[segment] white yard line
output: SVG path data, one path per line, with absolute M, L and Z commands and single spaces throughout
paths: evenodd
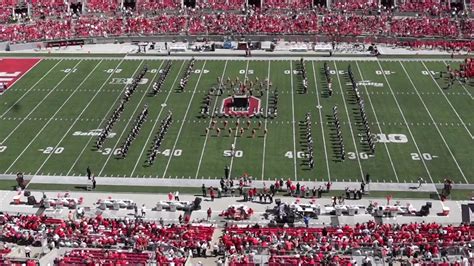
M 293 60 L 290 60 L 290 72 L 291 90 L 292 110 L 292 121 L 293 141 L 293 150 L 294 170 L 294 180 L 296 181 L 298 180 L 297 173 L 297 163 L 296 159 L 297 155 L 296 148 L 296 133 L 295 126 L 296 122 L 295 117 L 294 97 L 293 70 L 292 66 L 293 64 Z
M 56 66 L 64 60 L 62 59 L 61 59 L 51 68 L 34 84 L 10 107 L 1 115 L 0 114 L 0 119 L 2 118 L 13 108 L 34 88 L 47 76 L 48 76 L 53 69 L 55 69 Z M 22 76 L 22 77 L 26 75 L 26 73 Z M 13 87 L 13 83 L 12 86 L 9 88 Z M 30 70 L 34 68 L 32 66 L 32 68 Z
M 72 170 L 82 156 L 84 152 L 89 145 L 90 142 L 94 136 L 91 136 L 87 142 L 84 146 L 80 153 L 76 158 L 76 159 L 68 171 L 66 175 L 67 176 L 69 176 Z M 115 105 L 122 95 L 122 93 L 119 93 L 113 103 L 112 103 L 102 119 L 101 120 L 96 128 L 99 128 L 102 124 L 108 117 L 110 112 L 115 106 Z M 134 77 L 139 69 L 143 62 L 143 60 L 142 60 L 134 72 L 130 77 Z M 128 84 L 127 84 L 123 86 L 122 91 L 126 88 Z M 123 59 L 122 59 L 119 65 L 125 60 Z M 112 149 L 111 153 L 115 152 Z M 115 71 L 111 73 L 112 75 Z M 117 65 L 116 70 L 118 67 Z M 109 78 L 111 77 L 110 75 Z
M 446 141 L 431 113 L 427 107 L 424 101 L 420 95 L 417 88 L 416 87 L 407 71 L 401 62 L 400 63 L 410 82 L 419 98 L 432 121 L 443 142 L 448 150 L 457 167 L 467 184 L 469 184 L 469 183 L 464 173 L 460 167 L 454 155 Z
M 64 134 L 62 138 L 59 141 L 54 147 L 55 149 L 60 146 L 63 140 L 67 137 L 69 133 L 76 124 L 77 122 L 82 120 L 80 118 L 87 109 L 92 103 L 97 96 L 101 91 L 102 89 L 107 83 L 115 71 L 113 71 L 107 78 L 101 86 L 96 92 L 93 96 L 88 102 L 86 106 L 82 109 L 81 113 L 72 121 L 74 121 L 68 129 Z M 53 154 L 54 153 L 50 153 L 43 163 L 33 175 L 37 175 L 50 158 Z M 93 71 L 100 65 L 103 60 L 101 60 L 97 65 Z M 114 68 L 117 69 L 119 65 L 120 67 L 121 62 L 119 62 L 119 64 Z
M 209 131 L 206 135 L 205 139 L 201 153 L 198 165 L 195 176 L 195 180 L 196 178 L 197 180 L 200 169 L 205 151 L 206 146 L 208 138 L 211 133 Z M 211 111 L 211 118 L 209 122 L 207 127 L 209 128 L 211 125 L 213 119 L 214 111 L 217 105 L 218 100 L 218 96 L 216 96 L 215 102 L 213 108 L 209 111 Z M 224 67 L 223 72 L 220 79 L 221 84 L 223 84 L 225 74 L 228 62 L 226 59 Z
M 333 61 L 335 68 L 338 81 L 341 92 L 342 97 L 343 99 L 343 103 L 345 110 L 349 123 L 350 131 L 352 138 L 355 150 L 358 163 L 362 180 L 366 180 L 364 179 L 364 175 L 362 167 L 360 160 L 360 155 L 357 148 L 357 144 L 354 136 L 354 132 L 352 127 L 352 123 L 350 117 L 347 106 L 345 96 L 340 78 L 338 69 L 336 63 L 336 61 Z
M 231 160 L 229 168 L 229 177 L 233 178 L 232 177 L 233 162 L 234 160 L 235 154 L 231 154 Z M 235 147 L 237 151 L 236 145 L 237 141 L 237 136 L 239 133 L 239 129 L 240 128 L 236 127 L 233 144 L 233 147 Z M 244 83 L 247 78 L 248 74 L 249 60 L 247 60 L 246 69 L 244 77 Z M 238 118 L 237 121 L 240 126 L 240 118 Z
M 331 181 L 331 178 L 329 165 L 329 161 L 326 144 L 324 128 L 323 120 L 322 115 L 322 107 L 320 103 L 319 93 L 318 88 L 316 75 L 315 68 L 313 60 L 312 63 L 313 73 L 315 85 L 315 92 L 317 99 L 317 106 L 322 135 L 324 150 L 326 165 L 328 176 L 328 180 Z
M 155 128 L 159 121 L 159 119 L 164 109 L 167 107 L 166 104 L 169 98 L 175 87 L 176 82 L 178 78 L 181 74 L 182 69 L 186 61 L 184 59 L 173 82 L 164 101 L 162 106 L 157 116 L 156 117 L 154 124 L 147 138 L 147 140 L 143 147 L 139 156 L 129 177 L 133 177 L 133 173 L 134 174 L 143 154 L 146 149 L 148 142 L 152 136 L 155 132 Z
M 110 159 L 114 154 L 114 152 L 118 145 L 120 144 L 122 137 L 125 133 L 130 131 L 129 126 L 134 120 L 133 118 L 135 118 L 137 114 L 137 111 L 141 108 L 143 108 L 142 105 L 143 100 L 147 94 L 153 84 L 153 82 L 156 78 L 160 71 L 156 71 L 149 83 L 141 97 L 140 100 L 136 106 L 129 119 L 113 147 L 109 155 L 108 155 L 106 160 L 98 174 L 98 176 L 100 176 L 105 168 Z M 158 69 L 161 69 L 162 65 L 163 65 L 164 61 L 161 61 L 161 63 Z
M 466 93 L 468 94 L 472 101 L 474 99 L 472 95 L 471 94 L 463 84 L 463 83 L 458 80 L 458 82 Z M 445 66 L 449 65 L 445 62 L 447 61 L 443 61 L 443 62 L 445 65 Z
M 373 110 L 374 117 L 380 133 L 383 133 L 379 122 L 378 117 L 373 104 L 369 93 L 368 92 L 367 87 L 364 82 L 364 86 L 366 93 L 366 95 L 368 99 L 371 106 L 372 112 Z M 396 170 L 390 153 L 386 142 L 384 142 L 384 146 L 388 156 L 391 166 L 396 178 L 397 182 L 400 182 L 399 179 L 398 175 Z M 364 78 L 361 70 L 357 61 L 356 62 L 357 68 L 359 72 L 360 76 L 362 80 L 365 80 L 365 78 Z
M 466 126 L 465 122 L 463 121 L 456 110 L 453 106 L 450 101 L 447 97 L 443 92 L 443 91 L 432 75 L 430 71 L 426 66 L 424 62 L 422 62 L 422 63 L 429 75 L 440 91 L 450 106 L 452 110 L 453 110 L 457 117 L 460 121 L 464 127 L 471 138 L 472 139 L 474 139 L 474 137 Z M 401 64 L 403 68 L 403 66 L 402 62 L 399 63 Z
M 62 109 L 76 93 L 78 88 L 80 88 L 90 76 L 94 72 L 95 68 L 82 80 L 82 81 L 68 97 L 56 111 L 48 120 L 32 139 L 30 141 L 27 145 L 8 168 L 5 172 L 6 174 L 15 164 L 31 145 L 41 134 L 45 128 L 46 128 L 53 119 Z M 73 67 L 76 68 L 79 63 L 83 61 L 81 60 Z M 62 81 L 55 86 L 55 88 L 62 82 Z M 67 76 L 67 75 L 62 79 L 64 80 Z M 68 73 L 68 74 L 72 73 L 72 71 Z
M 18 123 L 14 129 L 10 131 L 10 132 L 0 143 L 1 144 L 5 143 L 15 132 L 23 123 L 25 121 L 26 121 L 29 116 L 48 98 L 51 93 L 55 91 L 58 86 L 73 72 L 71 71 L 70 71 L 53 87 L 37 105 L 27 114 L 27 116 L 23 118 L 20 123 Z M 73 68 L 73 69 L 77 67 L 82 61 L 81 59 Z
M 380 65 L 380 61 L 378 61 L 378 64 L 384 78 L 391 92 L 391 94 L 396 104 L 404 122 L 412 139 L 418 154 L 422 155 L 422 153 L 415 139 L 410 127 L 408 123 L 401 107 L 399 104 L 398 100 L 395 95 L 386 75 L 381 64 Z M 434 183 L 434 181 L 429 170 L 423 157 L 424 156 L 420 156 L 421 161 L 430 179 L 431 183 L 435 184 Z
M 270 90 L 269 88 L 270 80 L 271 66 L 271 62 L 269 59 L 268 64 L 268 69 L 267 82 L 266 101 L 265 113 L 263 114 L 264 118 L 264 130 L 267 131 L 267 127 L 268 117 L 267 118 L 268 110 L 268 103 Z M 262 180 L 264 180 L 265 170 L 265 164 L 266 150 L 266 146 L 267 134 L 264 134 L 263 152 L 262 161 L 262 175 L 261 173 Z
M 190 108 L 198 86 L 205 68 L 207 61 L 204 61 L 204 63 L 202 67 L 197 81 L 190 100 L 187 107 L 184 117 L 182 120 L 181 125 L 180 127 L 170 154 L 169 158 L 162 176 L 162 178 L 165 178 L 168 169 L 176 147 L 178 141 L 182 130 L 184 126 L 186 119 L 188 113 Z

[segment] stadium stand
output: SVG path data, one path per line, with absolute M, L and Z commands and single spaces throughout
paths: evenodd
M 423 258 L 440 259 L 442 254 L 447 254 L 448 250 L 457 246 L 462 253 L 468 250 L 468 246 L 474 239 L 474 226 L 465 225 L 455 226 L 444 226 L 434 223 L 388 224 L 377 224 L 373 222 L 369 222 L 348 226 L 313 228 L 285 228 L 251 227 L 242 228 L 234 227 L 227 228 L 221 239 L 221 244 L 225 246 L 227 254 L 232 257 L 231 265 L 240 265 L 247 263 L 252 263 L 252 258 L 247 255 L 258 249 L 259 253 L 270 254 L 270 265 L 277 265 L 283 262 L 287 265 L 313 265 L 338 263 L 348 266 L 349 258 L 343 255 L 349 252 L 356 255 L 360 249 L 373 248 L 382 250 L 385 256 L 397 257 L 402 256 L 412 257 L 419 253 Z

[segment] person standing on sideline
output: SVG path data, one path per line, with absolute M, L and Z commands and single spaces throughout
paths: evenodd
M 176 191 L 174 194 L 174 199 L 177 201 L 181 200 L 179 198 L 179 191 Z
M 211 218 L 212 213 L 212 209 L 209 207 L 207 211 L 207 220 L 209 221 Z
M 146 209 L 145 204 L 143 204 L 141 210 L 141 216 L 144 218 L 146 214 Z
M 90 181 L 91 179 L 92 173 L 90 167 L 88 166 L 86 170 L 87 172 L 87 176 Z
M 96 188 L 96 183 L 95 176 L 92 176 L 92 189 L 95 190 Z
M 304 222 L 307 229 L 309 226 L 309 220 L 310 220 L 309 216 L 304 216 Z
M 425 180 L 421 177 L 419 177 L 418 180 L 419 184 L 418 189 L 421 188 L 422 184 L 424 181 Z
M 28 246 L 26 246 L 24 250 L 25 252 L 25 256 L 26 258 L 30 258 L 31 254 L 31 248 Z

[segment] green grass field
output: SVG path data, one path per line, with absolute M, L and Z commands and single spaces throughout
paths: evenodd
M 96 176 L 123 177 L 214 179 L 223 176 L 225 165 L 231 166 L 231 177 L 247 173 L 257 179 L 291 178 L 301 180 L 357 181 L 370 172 L 372 181 L 401 182 L 415 182 L 420 175 L 428 182 L 441 182 L 446 176 L 458 183 L 473 183 L 473 111 L 472 84 L 457 83 L 449 90 L 444 89 L 447 83 L 438 73 L 447 69 L 444 61 L 399 61 L 394 59 L 377 61 L 327 61 L 332 72 L 334 96 L 327 98 L 327 85 L 322 70 L 324 61 L 306 61 L 309 81 L 308 94 L 300 94 L 301 76 L 296 71 L 299 61 L 267 60 L 198 60 L 185 91 L 181 93 L 176 90 L 187 61 L 174 61 L 162 91 L 154 97 L 146 95 L 153 81 L 158 78 L 163 62 L 159 60 L 85 59 L 43 59 L 40 63 L 0 97 L 0 173 L 10 174 L 21 171 L 27 174 L 76 176 L 84 174 L 89 165 Z M 269 132 L 264 137 L 263 130 L 259 130 L 253 139 L 248 129 L 243 136 L 230 135 L 225 129 L 218 138 L 214 129 L 206 135 L 205 129 L 210 123 L 210 118 L 200 118 L 201 105 L 209 88 L 217 86 L 217 77 L 270 79 L 279 92 L 278 115 L 275 119 L 251 118 L 254 128 L 260 119 Z M 96 136 L 78 136 L 78 132 L 86 132 L 103 127 L 111 112 L 116 106 L 125 87 L 119 78 L 130 78 L 146 64 L 149 69 L 145 77 L 149 82 L 140 85 L 112 130 L 116 136 L 107 139 L 101 152 L 93 149 Z M 361 139 L 360 116 L 348 81 L 347 68 L 350 63 L 356 79 L 365 81 L 358 87 L 365 101 L 366 111 L 372 132 L 385 141 L 377 144 L 375 155 L 371 157 Z M 125 159 L 119 159 L 114 154 L 130 130 L 130 126 L 144 104 L 148 104 L 150 112 L 147 120 Z M 304 141 L 298 121 L 303 120 L 306 112 L 311 112 L 315 155 L 315 168 L 310 170 L 304 163 L 301 153 Z M 150 168 L 144 165 L 151 142 L 168 110 L 172 110 L 174 121 L 161 146 L 161 153 Z M 334 153 L 333 127 L 329 119 L 334 105 L 338 106 L 347 156 L 344 162 L 338 161 Z M 236 146 L 236 156 L 227 157 L 223 154 L 231 148 L 233 142 Z M 220 107 L 223 96 L 212 98 L 211 106 Z M 261 98 L 262 108 L 267 109 L 268 93 Z M 228 119 L 234 128 L 236 119 Z M 218 125 L 222 126 L 223 119 L 217 118 Z M 244 126 L 247 119 L 239 119 Z

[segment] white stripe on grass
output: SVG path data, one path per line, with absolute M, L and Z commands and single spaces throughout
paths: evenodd
M 73 93 L 71 93 L 68 97 L 56 111 L 48 120 L 32 139 L 30 141 L 27 145 L 22 151 L 16 158 L 13 162 L 7 169 L 4 173 L 8 173 L 9 171 L 15 164 L 31 145 L 39 136 L 43 131 L 49 124 L 53 119 L 62 109 L 69 101 L 75 94 L 78 88 L 82 86 L 82 85 L 93 72 L 93 69 L 87 76 L 87 77 L 83 79 L 81 83 L 77 86 Z M 65 79 L 72 71 L 71 71 L 56 85 L 52 91 L 54 91 Z M 81 60 L 73 67 L 75 68 L 83 61 Z M 12 131 L 11 135 L 14 132 Z M 25 121 L 24 119 L 22 122 Z
M 291 90 L 292 110 L 292 123 L 293 143 L 293 150 L 294 170 L 294 180 L 296 181 L 298 180 L 297 171 L 297 163 L 296 159 L 297 155 L 296 148 L 296 136 L 295 123 L 296 125 L 295 116 L 294 98 L 293 69 L 293 62 L 294 61 L 290 60 L 290 74 Z
M 364 86 L 366 93 L 366 95 L 368 99 L 371 106 L 372 112 L 373 110 L 374 117 L 380 133 L 382 133 L 383 132 L 380 125 L 378 118 L 377 113 L 372 102 L 370 95 L 368 92 L 367 86 L 366 86 L 364 82 Z M 396 170 L 390 153 L 386 142 L 384 142 L 384 146 L 388 156 L 392 169 L 396 178 L 397 182 L 399 182 L 399 178 Z M 356 65 L 359 72 L 360 76 L 362 80 L 365 80 L 365 78 L 364 78 L 361 70 L 357 61 L 356 60 Z
M 264 130 L 267 131 L 267 127 L 268 117 L 267 118 L 268 112 L 268 104 L 270 89 L 269 90 L 270 80 L 271 66 L 271 62 L 269 59 L 268 64 L 268 69 L 267 82 L 266 101 L 266 107 L 263 115 L 264 117 Z M 262 175 L 261 173 L 262 180 L 264 180 L 265 170 L 265 164 L 266 150 L 266 146 L 267 134 L 264 134 L 263 154 L 262 157 Z
M 165 177 L 168 169 L 176 147 L 178 141 L 185 122 L 186 120 L 187 115 L 191 106 L 192 101 L 195 95 L 196 91 L 197 88 L 201 79 L 207 61 L 204 61 L 204 63 L 202 67 L 197 81 L 192 94 L 191 98 L 189 102 L 183 119 L 176 138 L 173 146 L 167 163 L 162 176 L 164 179 Z
M 209 132 L 207 133 L 206 134 L 205 141 L 204 141 L 200 157 L 198 164 L 197 171 L 196 169 L 195 179 L 197 179 L 199 174 L 200 169 L 205 151 L 206 146 L 208 138 L 210 134 L 210 132 Z M 217 105 L 218 101 L 218 96 L 216 96 L 214 105 L 212 109 L 211 108 L 212 115 L 211 113 L 211 118 L 209 122 L 207 127 L 209 128 L 211 125 L 213 119 L 214 111 Z M 228 62 L 226 59 L 224 67 L 223 72 L 220 79 L 221 84 L 219 84 L 219 88 L 220 87 L 223 82 L 227 66 Z
M 18 100 L 1 115 L 0 114 L 0 119 L 2 118 L 13 108 L 31 91 L 47 76 L 49 75 L 51 71 L 53 71 L 57 65 L 63 61 L 62 58 L 39 79 L 37 80 L 35 84 L 28 89 Z M 26 73 L 25 74 L 26 76 Z
M 235 155 L 233 153 L 231 156 L 231 160 L 229 168 L 229 176 L 231 177 L 233 167 L 233 163 Z M 234 146 L 236 150 L 237 137 L 239 129 L 240 128 L 236 127 L 233 144 L 233 148 Z M 249 60 L 247 60 L 246 69 L 244 77 L 244 83 L 247 78 L 248 74 Z M 239 119 L 238 117 L 237 122 L 240 126 L 240 118 Z
M 403 111 L 397 99 L 389 81 L 386 75 L 380 62 L 381 61 L 377 61 L 382 74 L 391 92 L 391 94 L 403 119 L 405 124 L 412 139 L 418 154 L 422 154 L 422 153 L 418 145 L 410 127 L 408 122 L 407 121 Z M 424 167 L 431 182 L 434 184 L 434 182 L 431 174 L 423 157 L 424 156 L 420 156 L 421 161 Z
M 156 71 L 149 83 L 147 87 L 135 108 L 130 117 L 130 118 L 126 124 L 112 149 L 101 169 L 98 174 L 99 177 L 101 175 L 110 159 L 114 154 L 115 149 L 116 149 L 120 142 L 125 132 L 130 132 L 129 125 L 135 120 L 132 118 L 136 117 L 137 113 L 137 112 L 140 108 L 145 97 L 153 84 L 153 81 L 159 73 L 161 71 Z M 162 66 L 164 62 L 163 60 L 158 68 L 160 70 Z
M 474 139 L 474 137 L 467 127 L 466 128 L 466 124 L 459 115 L 458 113 L 447 97 L 443 92 L 443 91 L 432 75 L 428 68 L 426 66 L 424 62 L 421 62 L 428 73 L 428 74 L 436 85 L 450 106 L 452 110 L 453 110 L 457 117 L 460 121 L 471 138 L 472 139 Z M 403 69 L 404 68 L 402 62 L 399 63 L 402 65 Z
M 31 114 L 48 98 L 50 94 L 54 92 L 59 85 L 73 72 L 71 71 L 70 71 L 51 89 L 44 97 L 40 102 L 35 105 L 35 106 L 20 123 L 18 123 L 16 127 L 12 130 L 10 132 L 0 143 L 1 144 L 5 143 L 16 131 Z M 82 60 L 78 62 L 73 68 L 76 68 L 82 61 Z
M 87 109 L 98 94 L 106 83 L 108 79 L 104 82 L 104 83 L 95 94 L 94 94 L 92 99 L 88 101 L 87 105 L 83 108 L 82 109 L 81 113 L 72 121 L 74 121 L 67 130 L 57 144 L 58 145 L 55 145 L 53 150 L 55 150 L 60 146 L 62 142 L 78 121 L 80 121 L 80 118 Z M 52 151 L 43 162 L 41 165 L 33 175 L 37 175 L 50 158 L 54 153 Z M 94 68 L 90 74 L 84 79 L 84 81 L 88 79 L 91 74 L 95 72 L 95 71 L 99 66 L 102 62 L 104 60 L 101 60 Z M 83 84 L 82 82 L 81 85 Z
M 147 138 L 147 140 L 143 147 L 131 173 L 130 176 L 133 177 L 133 173 L 134 174 L 144 152 L 147 147 L 146 145 L 154 133 L 156 125 L 158 124 L 160 116 L 166 107 L 166 104 L 171 94 L 175 87 L 177 79 L 181 75 L 181 71 L 186 61 L 183 60 L 183 61 L 173 82 L 169 90 L 161 108 L 156 118 L 153 126 Z
M 340 78 L 338 69 L 335 61 L 334 60 L 334 64 L 339 85 L 341 93 L 343 100 L 343 104 L 345 109 L 346 115 L 348 119 L 350 129 L 350 133 L 352 137 L 353 142 L 356 154 L 357 161 L 359 166 L 361 177 L 362 180 L 364 180 L 364 175 L 363 171 L 357 146 L 355 139 L 354 132 L 352 126 L 352 124 L 348 110 L 345 97 L 344 94 L 345 94 L 343 90 L 342 85 Z
M 75 160 L 69 169 L 66 175 L 67 176 L 69 176 L 71 172 L 82 156 L 84 152 L 90 144 L 90 142 L 94 137 L 95 136 L 91 136 L 88 140 Z M 116 98 L 107 111 L 104 116 L 100 121 L 98 125 L 94 128 L 100 128 L 100 127 L 109 116 L 109 114 L 123 94 L 119 92 Z M 133 78 L 137 72 L 142 64 L 143 64 L 143 60 L 142 60 L 132 75 Z M 119 65 L 115 68 L 115 70 L 121 65 L 124 60 L 123 58 Z M 114 71 L 109 75 L 109 79 L 116 72 Z M 128 86 L 127 84 L 122 87 L 122 91 Z M 112 154 L 115 151 L 111 151 Z
M 465 175 L 457 161 L 454 155 L 446 141 L 438 126 L 431 113 L 427 107 L 424 101 L 420 95 L 417 89 L 410 76 L 401 62 L 400 63 L 410 82 L 419 98 L 428 114 L 430 116 L 431 120 L 433 123 L 443 142 L 448 150 L 458 169 L 466 182 L 466 183 L 470 184 L 469 183 Z
M 328 180 L 331 181 L 331 178 L 329 165 L 329 161 L 326 144 L 324 127 L 322 115 L 322 107 L 320 101 L 319 93 L 318 88 L 316 75 L 315 70 L 314 62 L 311 62 L 312 64 L 313 73 L 315 85 L 315 93 L 316 93 L 318 110 L 319 118 L 321 129 L 323 144 L 325 157 L 327 172 L 328 176 Z

